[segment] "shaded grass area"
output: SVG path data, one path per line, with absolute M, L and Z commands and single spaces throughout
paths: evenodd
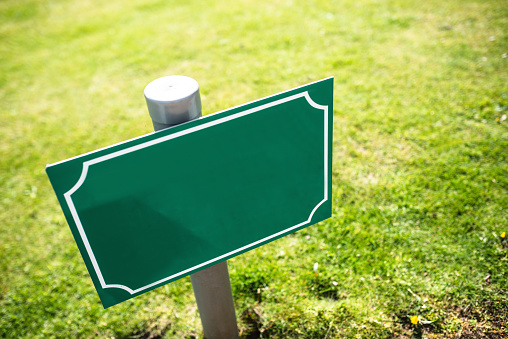
M 200 82 L 205 115 L 331 75 L 335 76 L 333 186 L 333 218 L 230 260 L 230 271 L 242 338 L 399 338 L 422 337 L 448 338 L 501 337 L 508 335 L 508 241 L 500 235 L 508 231 L 508 75 L 508 9 L 503 1 L 373 1 L 280 2 L 265 4 L 249 1 L 211 3 L 164 1 L 24 1 L 0 2 L 0 294 L 0 337 L 19 338 L 63 337 L 172 338 L 200 338 L 201 328 L 188 277 L 103 311 L 44 172 L 44 165 L 152 131 L 142 94 L 144 86 L 157 77 L 172 74 L 187 74 Z

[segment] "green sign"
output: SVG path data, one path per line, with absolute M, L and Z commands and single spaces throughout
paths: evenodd
M 331 186 L 333 77 L 316 82 L 182 124 L 165 130 L 149 134 L 47 166 L 46 170 L 72 232 L 104 307 L 108 307 L 215 264 L 330 217 L 331 213 Z

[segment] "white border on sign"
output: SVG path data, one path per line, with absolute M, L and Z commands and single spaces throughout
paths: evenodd
M 178 277 L 183 276 L 192 271 L 213 263 L 234 254 L 253 247 L 261 243 L 289 232 L 308 223 L 310 223 L 315 212 L 322 204 L 328 200 L 328 106 L 318 104 L 311 99 L 307 91 L 281 99 L 219 119 L 156 139 L 115 152 L 84 162 L 82 172 L 78 181 L 64 196 L 79 232 L 102 288 L 117 288 L 125 290 L 132 295 L 164 282 Z M 302 97 L 305 98 L 309 104 L 313 107 L 324 111 L 324 198 L 314 208 L 311 212 L 307 220 L 284 230 L 212 259 L 152 283 L 136 289 L 132 289 L 126 286 L 119 284 L 107 284 L 104 279 L 81 222 L 71 197 L 71 195 L 79 189 L 85 180 L 90 166 L 102 162 L 169 140 L 185 135 L 219 124 L 248 115 L 253 113 L 297 99 Z

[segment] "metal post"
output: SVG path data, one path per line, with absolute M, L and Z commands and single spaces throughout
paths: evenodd
M 191 280 L 206 339 L 234 339 L 239 338 L 232 292 L 227 265 L 227 261 L 225 261 L 200 271 L 191 275 Z M 155 80 L 146 86 L 144 94 L 155 131 L 160 130 L 201 117 L 201 104 L 198 84 L 194 79 L 184 76 L 167 76 Z
M 228 270 L 227 261 L 225 261 L 195 273 L 190 276 L 204 331 L 205 339 L 212 339 L 221 338 L 228 339 L 235 339 L 239 338 L 234 305 Z

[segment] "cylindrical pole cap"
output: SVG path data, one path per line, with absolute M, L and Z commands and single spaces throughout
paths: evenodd
M 196 80 L 186 76 L 174 75 L 156 79 L 147 85 L 144 90 L 144 94 L 155 131 L 195 119 L 201 117 L 201 103 L 199 90 L 199 86 Z

